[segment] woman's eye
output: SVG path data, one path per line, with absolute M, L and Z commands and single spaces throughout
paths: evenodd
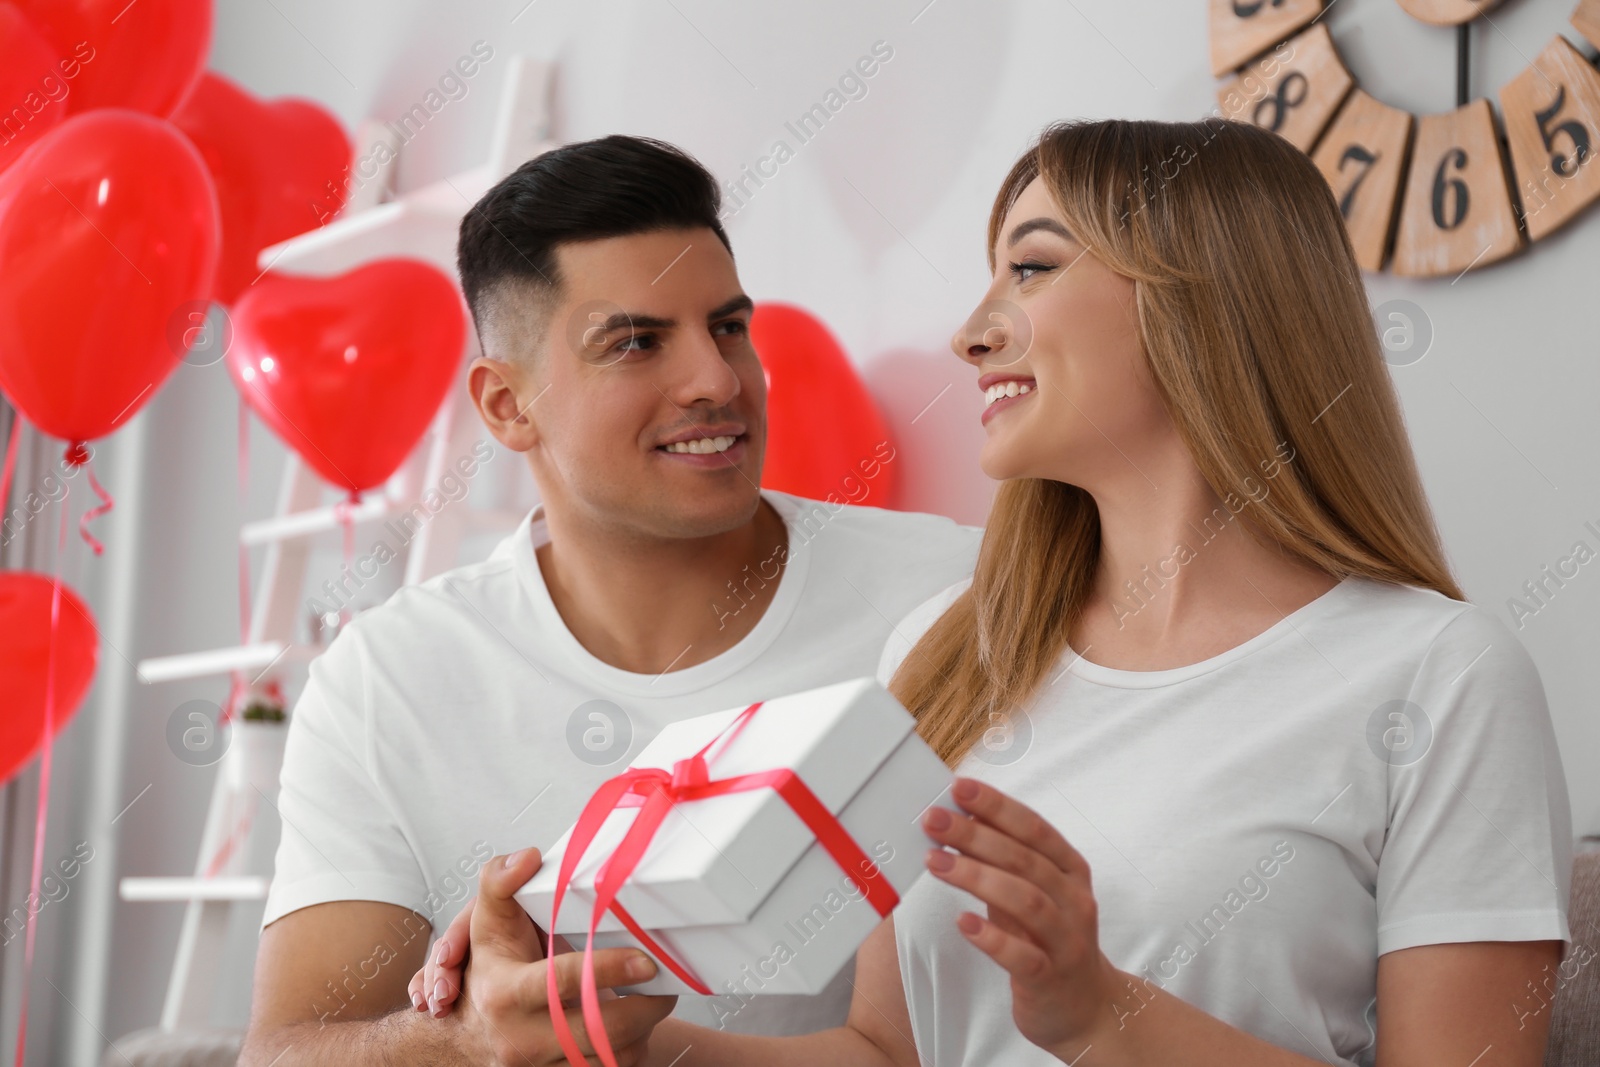
M 1053 269 L 1047 265 L 1035 262 L 1016 263 L 1009 263 L 1009 269 L 1019 282 L 1025 281 L 1032 276 L 1032 272 L 1042 272 Z

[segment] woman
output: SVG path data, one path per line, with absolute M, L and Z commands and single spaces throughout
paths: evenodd
M 1571 851 L 1566 789 L 1537 672 L 1517 640 L 1489 613 L 1464 603 L 1439 546 L 1341 218 L 1328 186 L 1307 156 L 1257 127 L 1210 120 L 1194 124 L 1114 122 L 1056 126 L 1008 174 L 990 219 L 990 301 L 953 344 L 986 386 L 1020 378 L 1030 389 L 987 408 L 983 469 L 1001 482 L 971 589 L 953 589 L 899 627 L 918 641 L 896 670 L 892 685 L 939 753 L 984 783 L 977 816 L 934 834 L 965 854 L 911 892 L 892 918 L 912 1033 L 924 1058 L 937 1063 L 1031 1063 L 1021 1039 L 1087 1063 L 1542 1063 L 1548 1014 L 1528 993 L 1561 958 Z M 993 786 L 1044 815 L 1045 829 Z M 1008 992 L 980 952 L 1010 973 Z
M 1001 482 L 974 575 L 904 619 L 880 671 L 958 778 L 959 817 L 928 813 L 930 872 L 859 950 L 850 1025 L 799 1039 L 742 1038 L 664 1021 L 650 1038 L 648 1063 L 1224 1065 L 1440 1063 L 1535 1067 L 1543 1061 L 1549 1007 L 1532 993 L 1563 958 L 1571 843 L 1567 792 L 1539 678 L 1527 653 L 1495 617 L 1465 602 L 1443 558 L 1335 199 L 1312 161 L 1278 137 L 1246 124 L 1210 119 L 1193 123 L 1117 121 L 1058 123 L 1009 172 L 989 219 L 990 290 L 952 344 L 988 396 L 982 469 Z

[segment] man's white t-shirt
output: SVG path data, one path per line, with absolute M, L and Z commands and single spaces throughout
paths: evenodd
M 681 719 L 873 673 L 893 622 L 940 589 L 972 571 L 982 530 L 936 516 L 828 503 L 765 490 L 762 494 L 788 525 L 788 551 L 730 576 L 727 589 L 705 609 L 718 620 L 735 616 L 763 582 L 779 582 L 765 613 L 740 643 L 707 661 L 657 675 L 622 671 L 592 656 L 568 630 L 549 595 L 534 549 L 549 539 L 538 508 L 485 560 L 400 590 L 385 603 L 354 618 L 310 668 L 309 679 L 290 717 L 279 802 L 283 828 L 262 925 L 309 904 L 343 900 L 382 901 L 415 910 L 441 930 L 476 890 L 476 874 L 490 857 L 531 845 L 548 847 L 568 828 L 598 784 L 618 773 L 663 726 Z M 827 992 L 813 997 L 680 997 L 678 1016 L 731 1031 L 791 1034 L 840 1025 L 849 1007 L 849 967 Z M 355 964 L 342 984 L 371 980 L 385 960 L 376 957 Z M 349 993 L 331 988 L 313 992 L 334 1019 Z M 397 934 L 405 940 L 431 932 L 419 922 Z
M 1158 672 L 1111 669 L 1068 651 L 1026 710 L 998 720 L 957 771 L 990 783 L 1047 817 L 1088 861 L 1097 904 L 1101 948 L 1114 966 L 1273 1044 L 1325 1062 L 1370 1067 L 1374 1057 L 1376 960 L 1380 954 L 1422 944 L 1487 940 L 1570 939 L 1567 917 L 1572 844 L 1568 795 L 1541 682 L 1531 658 L 1510 631 L 1488 612 L 1428 590 L 1352 577 L 1241 645 L 1198 663 Z M 924 1062 L 958 1065 L 1057 1063 L 1021 1036 L 1013 1022 L 1006 972 L 966 941 L 955 925 L 960 911 L 986 912 L 979 900 L 930 876 L 919 879 L 893 914 L 900 966 L 918 1050 Z M 896 628 L 879 666 L 886 683 L 913 644 L 971 581 L 961 581 L 916 610 Z M 1115 1008 L 1123 1026 L 1137 1025 L 1141 988 L 1134 986 Z M 1535 1016 L 1545 1005 L 1530 995 L 1524 1010 Z

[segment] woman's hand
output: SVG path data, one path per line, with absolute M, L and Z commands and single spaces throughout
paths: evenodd
M 934 876 L 981 899 L 987 906 L 987 918 L 963 911 L 956 924 L 964 936 L 1009 973 L 1013 999 L 1013 1018 L 1020 1032 L 1032 1042 L 1069 1062 L 1076 1059 L 1116 1018 L 1112 1005 L 1124 978 L 1103 955 L 1098 944 L 1097 909 L 1086 861 L 1045 818 L 995 789 L 969 778 L 957 778 L 952 795 L 967 815 L 957 815 L 942 807 L 931 807 L 923 817 L 923 827 L 931 837 L 957 852 L 931 849 L 925 862 Z
M 438 938 L 423 965 L 412 978 L 408 987 L 409 996 L 417 1012 L 425 1011 L 438 1018 L 448 1013 L 460 991 L 470 945 L 470 920 L 476 897 L 470 899 L 452 920 L 445 933 Z M 540 933 L 535 927 L 534 934 Z

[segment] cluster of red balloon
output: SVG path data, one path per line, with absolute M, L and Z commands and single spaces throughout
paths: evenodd
M 114 432 L 146 405 L 182 360 L 211 302 L 234 303 L 262 277 L 255 264 L 262 248 L 317 227 L 338 211 L 353 146 L 337 119 L 313 102 L 292 99 L 264 102 L 203 68 L 212 25 L 211 0 L 0 0 L 0 273 L 0 391 L 39 430 L 66 441 L 69 466 L 88 464 L 87 442 Z M 240 382 L 252 407 L 333 482 L 347 484 L 337 469 L 353 470 L 364 489 L 382 463 L 399 464 L 395 446 L 357 457 L 339 411 L 315 410 L 332 370 L 345 380 L 409 377 L 418 345 L 433 339 L 453 363 L 462 348 L 459 334 L 376 327 L 385 306 L 412 324 L 414 307 L 437 308 L 450 282 L 437 272 L 418 282 L 415 263 L 399 284 L 384 270 L 370 276 L 384 291 L 354 282 L 327 292 L 346 301 L 344 329 L 329 326 L 342 312 L 309 307 L 304 295 L 315 283 L 269 278 L 242 307 L 248 342 L 272 344 L 278 361 L 256 347 L 257 382 Z M 45 717 L 48 647 L 10 644 L 0 677 L 28 700 L 13 706 L 11 723 L 38 723 Z M 89 640 L 88 649 L 52 646 L 58 662 L 93 663 L 95 627 L 81 601 L 69 591 L 68 614 L 86 620 L 87 629 L 62 628 L 60 641 Z M 0 782 L 36 751 L 43 731 L 23 726 L 0 737 Z M 343 411 L 345 423 L 386 420 L 395 414 L 381 384 Z M 300 359 L 295 344 L 310 333 L 337 341 L 341 366 Z M 39 629 L 38 596 L 0 598 L 8 619 Z M 73 714 L 85 687 L 67 684 L 51 690 L 56 730 Z M 22 589 L 39 575 L 0 576 Z M 447 310 L 461 321 L 452 290 Z M 27 748 L 8 748 L 13 733 Z
M 165 119 L 201 74 L 211 30 L 210 0 L 161 0 L 131 8 L 122 0 L 9 0 L 0 3 L 0 110 L 6 117 L 0 148 L 0 388 L 19 412 L 45 432 L 68 440 L 68 462 L 75 466 L 89 459 L 84 443 L 115 430 L 146 402 L 181 358 L 163 343 L 167 318 L 177 305 L 209 296 L 215 273 L 220 227 L 212 180 L 196 148 Z M 0 611 L 8 637 L 0 662 L 0 680 L 13 695 L 0 739 L 0 781 L 8 777 L 69 719 L 87 688 L 97 654 L 96 629 L 82 600 L 55 579 L 19 571 L 0 575 Z
M 180 305 L 209 297 L 216 272 L 221 227 L 212 179 L 194 145 L 165 120 L 199 77 L 211 34 L 211 0 L 0 0 L 0 252 L 0 387 L 20 413 L 47 433 L 67 439 L 69 465 L 88 465 L 87 441 L 115 430 L 147 401 L 183 355 L 164 344 L 167 319 Z M 39 892 L 49 797 L 51 741 L 80 705 L 94 674 L 98 654 L 97 627 L 81 599 L 61 582 L 58 574 L 0 573 L 0 683 L 8 692 L 7 713 L 0 725 L 0 781 L 42 752 L 31 886 Z M 25 943 L 16 1063 L 24 1060 L 35 924 L 30 912 Z M 0 507 L 7 506 L 19 435 L 11 433 L 0 482 Z M 89 469 L 88 478 L 104 504 L 85 514 L 84 523 L 111 503 Z
M 272 277 L 256 270 L 261 249 L 322 225 L 341 208 L 353 147 L 336 118 L 308 100 L 261 101 L 203 67 L 211 34 L 212 0 L 0 0 L 0 285 L 0 390 L 27 421 L 67 443 L 67 464 L 83 467 L 103 503 L 79 520 L 86 540 L 100 552 L 86 524 L 111 504 L 93 473 L 87 442 L 117 430 L 146 405 L 204 332 L 213 303 L 236 305 L 240 351 L 225 353 L 244 400 L 329 480 L 355 493 L 385 480 L 413 448 L 442 399 L 463 349 L 465 319 L 452 281 L 427 264 L 408 260 L 379 262 L 332 281 Z M 37 836 L 42 844 L 49 793 L 51 741 L 76 711 L 91 684 L 98 655 L 97 628 L 83 599 L 61 582 L 58 575 L 0 572 L 0 680 L 10 697 L 0 731 L 0 782 L 42 752 Z M 6 504 L 20 436 L 12 432 L 0 481 L 0 507 Z M 36 844 L 32 885 L 37 892 L 42 852 Z M 30 917 L 24 968 L 32 964 L 33 926 Z

